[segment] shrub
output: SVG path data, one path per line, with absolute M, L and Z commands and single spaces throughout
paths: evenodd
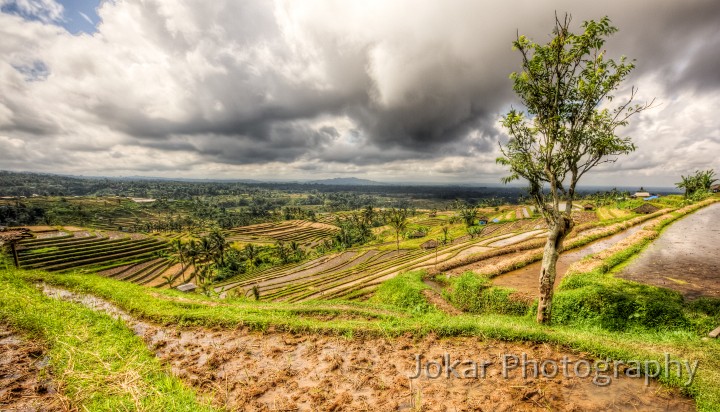
M 584 274 L 567 280 L 556 294 L 553 303 L 553 322 L 563 324 L 590 323 L 612 331 L 635 329 L 669 329 L 686 327 L 690 324 L 683 311 L 683 297 L 677 292 L 667 289 L 622 280 L 616 278 L 596 276 L 594 280 L 590 274 Z

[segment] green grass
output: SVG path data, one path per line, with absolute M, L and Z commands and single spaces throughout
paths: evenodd
M 698 334 L 686 329 L 649 330 L 643 329 L 609 331 L 591 322 L 568 325 L 557 324 L 550 327 L 537 325 L 531 317 L 496 314 L 449 316 L 437 311 L 417 313 L 388 305 L 388 300 L 380 299 L 371 303 L 336 301 L 317 301 L 294 304 L 258 302 L 241 299 L 222 300 L 196 295 L 181 294 L 175 291 L 155 290 L 96 276 L 21 271 L 12 273 L 28 282 L 43 281 L 79 292 L 92 294 L 107 299 L 137 317 L 163 324 L 233 328 L 244 326 L 257 330 L 284 330 L 299 333 L 316 333 L 350 336 L 366 335 L 391 337 L 409 334 L 420 336 L 432 333 L 440 337 L 459 336 L 476 336 L 486 339 L 556 343 L 592 356 L 617 360 L 659 360 L 668 352 L 674 359 L 699 360 L 701 366 L 696 380 L 688 387 L 682 387 L 682 380 L 672 376 L 662 381 L 671 386 L 681 387 L 684 392 L 695 397 L 701 410 L 717 410 L 720 403 L 720 343 L 714 341 L 704 342 Z M 328 323 L 316 318 L 317 313 L 340 313 L 348 315 Z M 414 294 L 418 286 L 417 279 L 410 277 L 410 291 Z M 390 290 L 405 289 L 403 285 L 394 285 Z
M 47 246 L 49 247 L 45 247 L 34 249 L 32 249 L 27 253 L 31 255 L 36 254 L 43 254 L 53 252 L 58 250 L 59 248 L 55 246 Z
M 24 281 L 12 271 L 0 271 L 0 319 L 31 338 L 41 341 L 46 347 L 54 377 L 59 380 L 59 386 L 79 409 L 91 411 L 209 411 L 213 409 L 180 381 L 169 373 L 169 369 L 163 366 L 145 346 L 141 339 L 137 337 L 120 321 L 73 303 L 48 298 L 30 284 Z
M 436 309 L 426 301 L 422 293 L 423 290 L 429 288 L 422 282 L 423 271 L 414 271 L 402 274 L 382 283 L 376 291 L 374 295 L 371 299 L 372 302 L 377 302 L 405 309 L 414 314 L 425 314 Z
M 512 298 L 513 290 L 508 288 L 492 286 L 489 278 L 485 276 L 481 276 L 469 271 L 458 277 L 449 279 L 450 283 L 450 291 L 447 295 L 448 300 L 456 307 L 465 312 L 480 314 L 488 314 L 492 313 L 499 314 L 519 315 L 521 316 L 527 314 L 530 308 L 530 304 L 526 301 Z

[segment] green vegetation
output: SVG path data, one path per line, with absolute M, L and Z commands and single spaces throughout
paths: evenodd
M 286 330 L 302 333 L 321 333 L 345 336 L 369 335 L 384 336 L 397 336 L 409 333 L 418 336 L 433 333 L 439 336 L 481 336 L 486 339 L 494 339 L 557 343 L 596 357 L 615 359 L 661 359 L 666 351 L 676 359 L 699 360 L 701 365 L 697 378 L 689 388 L 682 387 L 683 381 L 673 375 L 663 383 L 684 388 L 684 392 L 695 397 L 700 410 L 714 410 L 720 401 L 720 344 L 716 342 L 703 342 L 698 335 L 685 329 L 647 329 L 619 330 L 610 334 L 598 324 L 589 322 L 570 325 L 555 324 L 551 329 L 537 324 L 529 316 L 515 316 L 492 313 L 473 315 L 448 316 L 436 310 L 421 312 L 388 306 L 397 297 L 396 302 L 403 304 L 414 302 L 419 288 L 417 274 L 400 278 L 408 282 L 408 286 L 397 283 L 387 289 L 384 302 L 351 302 L 315 301 L 299 304 L 269 303 L 243 299 L 220 300 L 200 295 L 187 295 L 168 290 L 155 291 L 132 284 L 94 276 L 20 271 L 3 275 L 2 302 L 8 302 L 20 298 L 17 293 L 10 294 L 5 283 L 25 284 L 22 294 L 31 292 L 27 282 L 45 281 L 54 285 L 104 298 L 137 317 L 163 324 L 234 328 L 241 325 L 254 329 L 265 330 L 272 326 L 276 330 Z M 315 316 L 322 314 L 345 314 L 331 323 L 318 320 Z M 712 310 L 717 303 L 711 303 L 697 310 Z M 7 317 L 9 312 L 4 311 L 1 316 Z
M 566 14 L 563 20 L 556 16 L 551 40 L 546 44 L 539 44 L 520 34 L 512 45 L 522 55 L 522 71 L 510 74 L 514 90 L 528 113 L 512 109 L 503 117 L 502 123 L 511 138 L 496 161 L 508 167 L 511 174 L 502 181 L 508 182 L 522 178 L 528 181 L 530 197 L 547 223 L 549 230 L 540 278 L 540 289 L 536 319 L 540 323 L 550 322 L 557 261 L 564 240 L 574 225 L 572 214 L 573 202 L 576 198 L 576 187 L 583 175 L 598 165 L 636 150 L 630 138 L 617 136 L 616 129 L 627 126 L 629 118 L 647 109 L 650 105 L 633 105 L 634 91 L 616 107 L 602 108 L 613 101 L 615 92 L 635 66 L 623 56 L 617 61 L 607 58 L 604 47 L 607 38 L 617 31 L 608 18 L 585 21 L 579 34 L 570 31 L 571 17 Z
M 208 401 L 200 398 L 171 373 L 145 346 L 141 339 L 133 334 L 122 322 L 79 305 L 46 297 L 30 284 L 24 281 L 14 271 L 0 271 L 0 319 L 29 337 L 40 341 L 46 346 L 52 372 L 63 391 L 80 410 L 212 411 Z
M 700 171 L 696 171 L 694 175 L 681 176 L 682 181 L 676 184 L 677 188 L 684 189 L 686 198 L 690 198 L 694 200 L 699 200 L 707 197 L 710 193 L 712 185 L 717 181 L 714 170 L 710 169 L 711 170 Z
M 451 279 L 450 291 L 447 295 L 449 301 L 456 307 L 465 312 L 477 314 L 492 313 L 500 314 L 517 315 L 521 316 L 527 314 L 530 307 L 530 302 L 521 298 L 512 296 L 513 291 L 507 288 L 497 287 L 491 285 L 489 278 L 483 276 L 479 276 L 472 272 L 465 272 L 461 276 Z
M 626 331 L 635 329 L 656 330 L 680 330 L 705 334 L 714 328 L 709 326 L 714 321 L 720 322 L 720 313 L 710 314 L 706 309 L 714 306 L 714 300 L 706 299 L 702 305 L 695 304 L 687 305 L 680 294 L 671 290 L 629 281 L 617 278 L 613 275 L 630 258 L 644 249 L 668 224 L 709 203 L 703 202 L 670 214 L 654 226 L 644 228 L 643 237 L 633 245 L 605 258 L 595 269 L 587 272 L 569 272 L 561 283 L 556 294 L 556 323 L 579 325 L 588 323 L 605 329 Z
M 257 331 L 331 334 L 341 336 L 472 336 L 482 339 L 554 343 L 597 358 L 659 360 L 667 351 L 674 359 L 700 361 L 699 375 L 690 387 L 672 374 L 662 382 L 696 398 L 700 410 L 716 410 L 720 402 L 720 342 L 701 339 L 720 323 L 720 298 L 686 302 L 676 292 L 615 278 L 613 273 L 654 238 L 668 224 L 710 201 L 673 211 L 638 216 L 630 210 L 646 202 L 613 194 L 596 194 L 595 212 L 577 212 L 574 232 L 591 231 L 569 239 L 565 247 L 576 247 L 662 215 L 664 221 L 641 232 L 648 234 L 632 247 L 595 262 L 600 266 L 568 276 L 556 293 L 553 322 L 547 327 L 533 321 L 534 301 L 512 290 L 493 286 L 485 275 L 468 272 L 458 277 L 436 276 L 444 287 L 440 294 L 464 314 L 450 316 L 441 310 L 455 311 L 437 304 L 436 285 L 422 278 L 443 269 L 444 263 L 458 264 L 520 250 L 529 251 L 530 261 L 540 258 L 536 250 L 545 240 L 532 238 L 516 246 L 487 248 L 491 243 L 535 230 L 541 222 L 522 207 L 493 205 L 482 201 L 455 202 L 454 210 L 422 210 L 397 205 L 406 217 L 406 227 L 399 235 L 389 224 L 392 209 L 372 206 L 329 212 L 351 197 L 335 197 L 332 204 L 285 206 L 265 215 L 256 206 L 227 208 L 233 213 L 258 215 L 256 224 L 224 230 L 216 218 L 216 209 L 197 222 L 197 229 L 158 233 L 124 234 L 108 230 L 63 229 L 66 235 L 21 241 L 19 255 L 25 270 L 0 269 L 0 320 L 46 345 L 52 370 L 74 407 L 91 410 L 205 410 L 209 404 L 172 377 L 123 323 L 77 304 L 45 297 L 36 285 L 45 283 L 107 300 L 138 319 L 174 327 L 245 328 Z M 180 220 L 200 216 L 205 201 L 229 201 L 235 195 L 202 196 L 193 213 L 185 207 L 196 200 L 127 206 L 138 216 L 138 228 L 173 214 Z M 175 285 L 178 279 L 200 282 L 206 294 L 184 294 L 173 290 L 143 287 Z M 671 210 L 689 203 L 681 196 L 664 196 L 650 203 Z M 268 189 L 271 194 L 290 199 L 331 198 L 330 193 L 297 195 Z M 98 209 L 122 207 L 126 200 L 101 206 L 101 199 L 67 199 L 70 204 L 98 202 Z M 481 217 L 501 217 L 501 223 L 474 224 Z M 131 375 L 135 371 L 131 386 L 115 384 Z M 158 252 L 138 253 L 154 245 L 160 245 Z M 203 282 L 195 273 L 218 283 Z M 431 240 L 438 241 L 432 246 L 420 246 Z M 58 272 L 40 271 L 48 267 Z
M 382 283 L 370 301 L 380 303 L 408 310 L 414 314 L 424 314 L 435 309 L 428 303 L 422 293 L 423 290 L 429 288 L 421 281 L 424 273 L 420 271 L 415 271 L 402 274 Z

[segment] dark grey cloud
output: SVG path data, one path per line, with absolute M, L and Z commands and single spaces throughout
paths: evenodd
M 612 57 L 623 53 L 638 61 L 631 82 L 641 85 L 641 98 L 662 97 L 664 105 L 684 104 L 711 105 L 720 84 L 720 29 L 720 5 L 716 0 L 611 2 L 589 5 L 567 0 L 551 2 L 522 1 L 518 3 L 462 1 L 446 3 L 431 1 L 368 2 L 362 5 L 337 2 L 193 1 L 181 4 L 167 0 L 137 1 L 104 2 L 98 12 L 102 20 L 94 35 L 73 36 L 48 21 L 27 21 L 7 13 L 0 14 L 0 50 L 7 59 L 0 67 L 0 117 L 0 133 L 31 161 L 42 146 L 31 139 L 54 139 L 43 144 L 59 156 L 66 152 L 108 152 L 117 169 L 170 170 L 175 163 L 180 171 L 203 162 L 234 167 L 279 163 L 300 170 L 321 170 L 324 163 L 378 170 L 376 166 L 414 162 L 419 170 L 434 168 L 437 173 L 459 174 L 472 158 L 493 159 L 499 142 L 507 139 L 498 126 L 499 115 L 516 103 L 507 74 L 520 68 L 520 56 L 510 48 L 517 31 L 542 42 L 549 38 L 555 11 L 572 13 L 575 23 L 608 15 L 621 30 L 606 44 Z M 655 140 L 670 139 L 669 129 L 696 134 L 715 142 L 717 126 L 708 115 L 688 126 L 684 111 L 660 109 L 626 130 L 644 145 L 650 132 Z M 642 154 L 622 163 L 624 170 L 654 170 L 668 160 L 665 156 Z M 160 158 L 157 165 L 134 158 L 151 155 Z M 687 145 L 687 137 L 668 140 L 668 144 Z M 706 96 L 692 103 L 673 99 L 691 99 L 699 95 Z M 495 173 L 488 165 L 481 173 Z M 0 167 L 16 165 L 5 160 Z

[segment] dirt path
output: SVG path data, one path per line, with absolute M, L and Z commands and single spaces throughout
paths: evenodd
M 201 391 L 213 395 L 218 406 L 245 411 L 408 411 L 412 410 L 435 411 L 544 411 L 548 410 L 569 411 L 601 410 L 688 411 L 695 410 L 692 401 L 681 397 L 678 392 L 666 389 L 653 382 L 646 386 L 643 379 L 627 377 L 622 373 L 616 378 L 609 374 L 611 381 L 606 387 L 593 384 L 594 374 L 584 378 L 573 372 L 573 365 L 584 365 L 583 360 L 593 360 L 548 344 L 519 344 L 471 338 L 438 339 L 432 336 L 416 339 L 408 336 L 393 339 L 373 338 L 348 338 L 268 332 L 263 334 L 240 329 L 219 331 L 162 327 L 137 320 L 105 301 L 89 296 L 82 296 L 46 286 L 45 291 L 49 296 L 76 301 L 124 320 L 172 370 L 174 374 Z M 511 356 L 523 357 L 523 353 L 530 360 L 550 360 L 559 362 L 566 357 L 571 372 L 553 377 L 533 377 L 531 366 L 525 379 L 521 368 L 509 369 L 504 378 L 502 364 L 513 364 Z M 451 365 L 457 360 L 472 360 L 484 372 L 471 377 L 473 368 L 468 364 L 453 369 L 461 376 L 445 375 L 433 378 L 425 371 L 413 380 L 417 367 L 416 355 L 422 355 L 421 365 L 429 365 L 429 374 L 434 376 L 447 353 Z
M 616 234 L 596 241 L 579 248 L 570 250 L 561 254 L 557 263 L 557 275 L 555 285 L 557 286 L 564 276 L 568 268 L 574 263 L 580 260 L 584 257 L 590 254 L 596 253 L 609 247 L 641 230 L 645 224 L 640 224 Z M 536 294 L 538 287 L 538 278 L 542 262 L 538 261 L 516 270 L 508 272 L 493 278 L 492 281 L 493 285 L 512 288 L 522 293 Z
M 47 375 L 46 365 L 47 361 L 43 354 L 43 348 L 36 343 L 22 338 L 5 325 L 0 322 L 0 411 L 59 411 L 68 410 L 62 396 L 56 392 L 55 384 Z
M 718 250 L 720 243 L 720 203 L 715 203 L 689 215 L 670 225 L 660 236 L 621 272 L 619 276 L 627 279 L 677 290 L 690 299 L 701 297 L 720 297 L 720 254 Z

